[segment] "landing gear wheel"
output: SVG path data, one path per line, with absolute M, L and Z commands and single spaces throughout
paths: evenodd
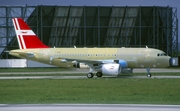
M 102 72 L 97 72 L 96 75 L 98 77 L 102 77 L 103 73 L 102 75 Z
M 147 73 L 147 77 L 151 77 L 150 68 L 146 68 Z
M 89 78 L 93 78 L 94 74 L 93 76 L 93 73 L 88 73 L 87 76 Z
M 147 77 L 151 77 L 151 74 L 149 73 L 148 72 Z

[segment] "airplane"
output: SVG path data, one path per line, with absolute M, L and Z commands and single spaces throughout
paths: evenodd
M 71 67 L 80 68 L 80 64 L 83 63 L 89 66 L 90 69 L 88 74 L 87 75 L 88 78 L 92 78 L 94 76 L 93 72 L 96 72 L 96 76 L 98 77 L 102 77 L 104 75 L 117 76 L 122 74 L 123 73 L 132 73 L 134 68 L 146 68 L 147 72 L 147 77 L 151 77 L 150 69 L 153 68 L 162 68 L 170 66 L 174 63 L 174 61 L 171 57 L 167 55 L 162 51 L 157 49 L 145 47 L 146 48 L 127 48 L 123 47 L 119 48 L 75 48 L 77 47 L 71 48 L 51 48 L 48 46 L 42 43 L 40 39 L 38 37 L 25 22 L 22 18 L 13 18 L 12 20 L 20 49 L 12 50 L 9 53 L 9 54 L 17 57 L 35 61 L 43 63 L 61 67 Z

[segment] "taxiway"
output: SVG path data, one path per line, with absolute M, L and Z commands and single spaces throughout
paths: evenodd
M 86 73 L 90 70 L 86 69 L 73 69 L 75 70 L 70 70 L 58 72 L 0 72 L 0 75 L 6 75 L 11 74 L 13 76 L 1 76 L 0 79 L 82 79 L 87 78 L 86 75 Z M 178 76 L 158 76 L 155 74 L 153 74 L 153 72 L 159 73 L 166 72 L 180 72 L 180 69 L 152 69 L 151 72 L 153 75 L 151 78 L 180 78 L 180 76 L 176 75 Z M 146 75 L 146 70 L 144 69 L 134 69 L 133 73 L 145 73 L 145 75 L 143 76 L 136 76 L 135 74 L 131 76 L 132 75 L 125 76 L 127 75 L 119 76 L 103 76 L 103 78 L 147 78 Z M 66 76 L 45 76 L 45 74 L 66 74 L 68 75 Z M 43 76 L 26 76 L 24 75 L 29 75 L 31 74 L 41 74 L 39 75 L 43 74 Z M 80 74 L 84 74 L 84 76 L 77 76 L 76 74 Z M 24 76 L 14 76 L 17 74 L 21 74 Z M 74 74 L 76 75 L 72 76 L 69 76 L 68 74 Z M 97 78 L 95 75 L 94 78 Z
M 179 111 L 180 109 L 180 105 L 156 105 L 132 104 L 23 104 L 11 105 L 1 104 L 0 106 L 0 110 L 3 111 L 37 111 L 71 111 L 121 111 L 119 110 L 124 111 Z

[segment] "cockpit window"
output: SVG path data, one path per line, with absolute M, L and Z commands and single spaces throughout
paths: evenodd
M 166 56 L 166 53 L 163 53 L 163 56 Z
M 158 53 L 157 56 L 166 56 L 166 53 Z

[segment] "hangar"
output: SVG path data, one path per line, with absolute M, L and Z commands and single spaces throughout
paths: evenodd
M 173 7 L 166 6 L 162 7 L 156 6 L 47 6 L 43 5 L 33 6 L 29 6 L 0 6 L 0 59 L 8 59 L 15 58 L 11 56 L 5 51 L 19 48 L 18 47 L 17 40 L 15 36 L 15 32 L 13 27 L 12 20 L 13 17 L 20 17 L 24 19 L 43 42 L 47 45 L 51 47 L 73 47 L 74 45 L 77 47 L 145 47 L 156 48 L 165 51 L 169 55 L 174 57 L 178 57 L 178 29 L 177 8 Z

